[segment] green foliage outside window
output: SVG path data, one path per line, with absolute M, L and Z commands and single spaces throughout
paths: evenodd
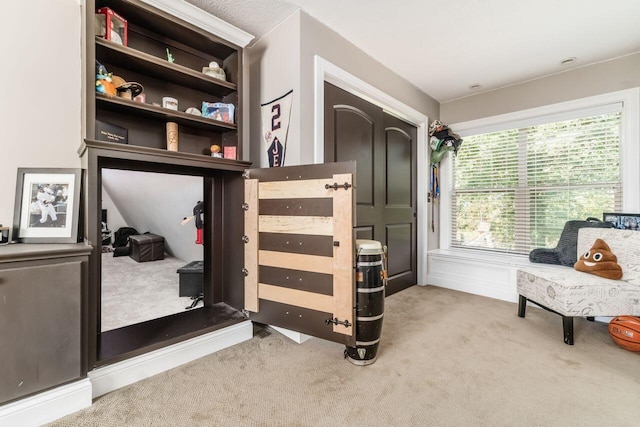
M 571 219 L 601 218 L 603 212 L 620 211 L 621 203 L 620 135 L 621 113 L 617 112 L 516 129 L 464 137 L 464 145 L 454 162 L 452 205 L 453 211 L 452 246 L 472 247 L 526 254 L 535 247 L 555 247 L 565 222 Z

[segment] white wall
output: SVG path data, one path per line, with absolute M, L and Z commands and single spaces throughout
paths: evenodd
M 267 146 L 262 137 L 261 116 L 260 105 L 280 97 L 289 91 L 293 89 L 293 96 L 285 157 L 285 166 L 296 165 L 300 164 L 302 146 L 300 136 L 300 75 L 299 71 L 300 55 L 300 40 L 297 36 L 300 32 L 300 12 L 296 11 L 278 27 L 257 42 L 245 52 L 245 59 L 249 65 L 249 105 L 244 108 L 249 111 L 251 119 L 250 124 L 250 159 L 253 163 L 253 167 L 268 167 Z
M 301 111 L 300 136 L 305 147 L 313 143 L 314 135 L 314 57 L 317 55 L 363 81 L 378 89 L 393 98 L 427 116 L 431 121 L 439 117 L 439 103 L 393 71 L 393 64 L 382 64 L 365 53 L 340 35 L 303 11 L 300 15 L 300 30 L 301 48 L 300 57 Z M 304 150 L 302 163 L 313 163 L 312 150 Z M 409 56 L 405 61 L 412 61 Z
M 110 195 L 103 185 L 102 192 L 102 209 L 107 209 L 107 224 L 109 229 L 113 232 L 117 231 L 119 228 L 128 226 L 126 222 L 122 216 L 117 206 L 113 201 Z
M 591 96 L 603 94 L 636 87 L 640 87 L 640 52 L 615 59 L 579 68 L 523 83 L 447 102 L 441 105 L 441 118 L 446 123 L 451 124 L 523 110 Z
M 185 225 L 181 225 L 182 218 L 192 216 L 192 211 L 197 202 L 203 200 L 203 179 L 198 177 L 157 173 L 103 169 L 102 180 L 104 189 L 108 193 L 127 226 L 133 227 L 141 234 L 147 232 L 163 236 L 165 240 L 165 249 L 167 253 L 186 262 L 203 259 L 203 246 L 195 244 L 196 234 L 195 222 L 191 221 Z
M 338 34 L 304 12 L 297 11 L 247 51 L 251 76 L 250 86 L 251 96 L 251 141 L 255 151 L 257 142 L 261 140 L 261 129 L 259 104 L 269 101 L 293 89 L 294 95 L 287 151 L 287 165 L 313 164 L 314 122 L 314 57 L 318 55 L 335 65 L 418 111 L 434 119 L 439 113 L 439 103 L 393 72 L 393 67 L 383 65 L 369 56 Z M 261 146 L 258 153 L 252 150 L 252 161 L 257 162 L 258 158 L 253 156 L 259 154 L 262 166 L 266 165 L 266 147 Z
M 54 167 L 75 168 L 80 167 L 80 160 L 76 151 L 81 143 L 81 20 L 82 12 L 77 0 L 34 0 L 2 2 L 2 11 L 5 18 L 0 29 L 0 54 L 2 58 L 0 69 L 0 80 L 3 84 L 0 106 L 2 137 L 0 141 L 0 156 L 3 160 L 0 170 L 0 224 L 11 224 L 13 220 L 15 189 L 17 167 Z

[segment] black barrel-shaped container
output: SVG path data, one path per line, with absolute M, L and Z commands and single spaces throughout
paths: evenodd
M 345 352 L 347 359 L 352 363 L 358 365 L 368 365 L 375 362 L 377 355 L 382 328 L 384 308 L 386 273 L 384 266 L 384 251 L 380 242 L 371 240 L 356 240 L 356 319 L 355 323 L 356 331 L 356 347 L 347 346 Z

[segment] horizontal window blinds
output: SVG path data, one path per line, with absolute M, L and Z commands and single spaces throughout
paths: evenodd
M 601 218 L 603 212 L 619 212 L 622 205 L 620 155 L 621 104 L 582 113 L 589 115 L 545 123 L 539 118 L 531 119 L 535 124 L 517 128 L 465 136 L 463 145 L 453 162 L 451 247 L 466 247 L 514 253 L 527 254 L 535 247 L 555 247 L 565 222 L 571 219 L 584 219 L 591 216 Z

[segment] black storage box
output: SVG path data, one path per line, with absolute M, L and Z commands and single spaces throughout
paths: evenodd
M 129 256 L 137 262 L 144 262 L 164 259 L 164 237 L 148 233 L 150 234 L 134 235 L 129 236 L 130 242 L 130 251 Z
M 196 296 L 203 292 L 203 261 L 193 261 L 188 264 L 178 269 L 176 273 L 179 273 L 179 297 Z
M 96 140 L 101 141 L 113 142 L 118 143 L 128 144 L 128 130 L 124 128 L 105 122 L 96 119 L 95 124 L 95 136 Z

